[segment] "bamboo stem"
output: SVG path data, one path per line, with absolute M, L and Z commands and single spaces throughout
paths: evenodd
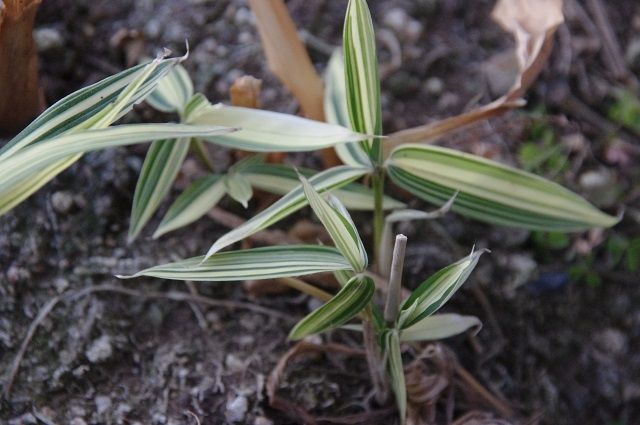
M 387 400 L 389 395 L 388 384 L 385 369 L 385 363 L 382 358 L 378 344 L 376 340 L 376 334 L 371 321 L 365 319 L 363 322 L 363 337 L 366 353 L 367 364 L 374 389 L 375 399 L 382 406 Z
M 374 239 L 373 243 L 375 264 L 376 272 L 380 264 L 380 252 L 382 236 L 384 228 L 384 210 L 383 206 L 384 192 L 384 185 L 385 173 L 382 167 L 376 169 L 372 176 L 372 186 L 374 193 L 374 217 L 373 221 Z
M 391 267 L 386 303 L 384 313 L 384 319 L 390 327 L 394 327 L 399 311 L 401 296 L 401 285 L 407 239 L 405 235 L 400 234 L 396 236 Z

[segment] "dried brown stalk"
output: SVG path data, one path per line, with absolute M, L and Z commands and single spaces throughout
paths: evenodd
M 604 64 L 608 67 L 613 77 L 622 82 L 631 81 L 633 77 L 626 65 L 621 48 L 606 12 L 605 7 L 601 0 L 587 0 L 586 5 L 594 20 L 596 26 L 599 33 L 602 44 L 602 55 Z
M 32 34 L 35 16 L 41 0 L 5 0 L 0 2 L 0 136 L 6 136 L 16 132 L 43 110 L 44 100 L 38 82 L 38 63 L 35 44 Z
M 293 94 L 300 103 L 303 114 L 311 119 L 324 120 L 323 101 L 323 84 L 312 63 L 304 46 L 300 40 L 295 26 L 282 0 L 250 0 L 249 2 L 256 19 L 257 26 L 270 69 Z
M 270 69 L 296 98 L 300 104 L 303 115 L 308 118 L 320 121 L 325 121 L 323 102 L 324 96 L 323 81 L 314 68 L 307 51 L 299 36 L 295 25 L 285 5 L 283 0 L 249 0 L 251 8 L 256 18 L 257 27 Z M 323 159 L 327 167 L 339 164 L 340 162 L 332 148 L 327 148 L 322 151 Z

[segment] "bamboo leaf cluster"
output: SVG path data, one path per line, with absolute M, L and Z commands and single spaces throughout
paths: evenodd
M 288 335 L 292 340 L 342 327 L 355 319 L 374 324 L 377 344 L 403 423 L 406 417 L 407 401 L 401 344 L 445 338 L 482 327 L 479 318 L 448 313 L 436 314 L 469 278 L 486 249 L 479 249 L 428 277 L 405 300 L 390 296 L 384 319 L 375 294 L 398 291 L 402 282 L 402 267 L 392 265 L 392 224 L 399 221 L 437 218 L 450 211 L 487 223 L 529 229 L 568 232 L 615 225 L 620 218 L 603 213 L 577 194 L 549 180 L 491 160 L 439 146 L 394 141 L 394 148 L 384 149 L 378 68 L 372 19 L 365 0 L 349 0 L 345 19 L 343 48 L 332 55 L 327 71 L 324 104 L 327 123 L 285 114 L 211 103 L 202 93 L 195 93 L 188 72 L 179 64 L 184 58 L 160 58 L 120 73 L 61 99 L 0 150 L 0 214 L 5 214 L 89 151 L 151 141 L 135 190 L 130 221 L 129 240 L 137 238 L 170 193 L 186 157 L 193 152 L 206 156 L 206 144 L 249 151 L 252 155 L 223 172 L 211 168 L 206 175 L 192 182 L 170 205 L 152 236 L 156 238 L 200 219 L 226 196 L 248 208 L 257 189 L 280 195 L 278 200 L 214 241 L 203 255 L 152 267 L 130 276 L 208 282 L 222 282 L 295 277 L 332 271 L 341 286 L 329 300 L 298 322 Z M 283 220 L 308 205 L 331 238 L 334 246 L 308 245 L 273 246 L 231 251 L 223 250 Z M 344 164 L 320 171 L 264 162 L 262 152 L 307 152 L 333 147 Z M 113 125 L 143 99 L 159 111 L 176 114 L 180 123 Z M 391 184 L 441 209 L 431 212 L 407 209 L 407 205 L 384 193 L 387 176 Z M 368 252 L 349 211 L 373 211 L 374 248 Z M 371 268 L 389 279 L 389 289 L 375 287 Z

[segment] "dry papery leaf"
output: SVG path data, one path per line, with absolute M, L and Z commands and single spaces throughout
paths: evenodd
M 38 82 L 38 63 L 35 44 L 32 34 L 35 15 L 42 0 L 5 0 L 0 2 L 0 136 L 8 135 L 19 130 L 31 119 L 44 109 L 44 102 Z
M 293 94 L 300 103 L 303 113 L 306 117 L 320 121 L 324 120 L 323 103 L 323 83 L 312 64 L 307 52 L 299 37 L 295 26 L 282 0 L 249 0 L 250 5 L 255 17 L 262 44 L 265 51 L 270 69 Z
M 391 134 L 384 146 L 386 155 L 396 146 L 406 143 L 429 142 L 452 131 L 458 130 L 472 123 L 502 114 L 508 110 L 522 106 L 526 103 L 521 97 L 537 77 L 546 63 L 552 48 L 554 33 L 564 19 L 562 10 L 563 0 L 499 0 L 492 13 L 492 18 L 515 38 L 516 43 L 515 54 L 518 64 L 518 76 L 507 93 L 495 101 L 462 114 Z
M 256 18 L 257 27 L 270 69 L 291 92 L 300 104 L 303 115 L 308 118 L 320 121 L 325 121 L 323 102 L 324 92 L 322 79 L 316 71 L 310 59 L 307 51 L 300 39 L 293 21 L 285 5 L 283 0 L 249 0 L 251 8 Z M 339 164 L 340 162 L 332 147 L 322 150 L 323 161 L 327 167 Z

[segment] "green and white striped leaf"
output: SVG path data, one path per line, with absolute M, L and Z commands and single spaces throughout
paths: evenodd
M 441 308 L 464 283 L 468 278 L 475 267 L 481 255 L 488 251 L 485 249 L 479 251 L 473 252 L 468 256 L 438 271 L 418 286 L 403 304 L 399 315 L 398 326 L 399 329 L 406 329 L 426 317 L 431 315 Z
M 5 162 L 25 148 L 56 141 L 56 136 L 91 129 L 106 127 L 130 110 L 133 104 L 142 100 L 154 88 L 157 83 L 180 59 L 159 59 L 148 64 L 126 71 L 66 97 L 48 109 L 30 125 L 0 150 L 0 170 L 4 166 Z M 81 157 L 81 152 L 61 159 L 55 164 L 43 165 L 44 169 L 36 170 L 30 180 L 17 183 L 12 193 L 0 193 L 0 215 L 17 205 Z
M 110 147 L 127 145 L 174 137 L 178 138 L 182 137 L 187 138 L 193 136 L 206 136 L 234 130 L 229 128 L 210 126 L 197 126 L 177 124 L 137 124 L 116 126 L 104 129 L 86 130 L 80 133 L 73 132 L 48 139 L 46 143 L 40 143 L 25 147 L 4 160 L 0 162 L 0 214 L 6 212 L 11 206 L 15 205 L 15 199 L 22 196 L 26 187 L 33 183 L 33 178 L 37 177 L 39 182 L 45 183 L 69 164 L 64 161 L 75 160 L 74 155 Z M 44 169 L 48 170 L 49 174 L 42 175 Z
M 56 175 L 61 172 L 76 161 L 75 155 L 67 160 L 48 165 L 28 178 L 14 185 L 9 193 L 4 193 L 0 192 L 0 216 L 6 213 L 26 199 L 51 179 L 51 175 Z
M 371 278 L 364 276 L 355 276 L 333 297 L 323 305 L 308 315 L 295 325 L 289 335 L 289 339 L 294 340 L 298 340 L 310 335 L 338 327 L 344 324 L 360 313 L 368 304 L 374 295 L 375 289 L 375 284 Z
M 224 248 L 264 229 L 295 212 L 308 204 L 301 185 L 298 186 L 269 207 L 257 214 L 240 226 L 232 230 L 220 238 L 211 246 L 206 255 L 207 258 Z M 339 166 L 324 171 L 316 175 L 309 180 L 320 193 L 339 188 L 361 177 L 369 172 L 368 168 L 362 168 L 346 166 Z
M 376 53 L 375 38 L 371 17 L 365 0 L 349 0 L 344 24 L 343 43 L 348 111 L 352 128 L 356 131 L 369 135 L 381 135 L 382 131 L 381 117 L 380 86 Z M 381 153 L 380 139 L 371 137 L 372 140 L 363 143 L 363 148 L 374 162 L 380 161 Z
M 387 370 L 389 375 L 391 386 L 395 396 L 399 414 L 400 423 L 404 424 L 406 420 L 407 401 L 405 377 L 400 346 L 400 339 L 397 329 L 387 331 L 384 335 L 385 349 L 387 364 Z
M 439 205 L 444 204 L 455 192 L 460 191 L 451 209 L 461 214 L 491 223 L 537 230 L 562 231 L 577 231 L 595 227 L 611 227 L 620 220 L 603 213 L 579 196 L 557 184 L 535 175 L 483 158 L 441 147 L 414 144 L 401 146 L 393 151 L 387 163 L 388 176 L 399 186 L 427 201 Z
M 481 329 L 482 325 L 481 321 L 475 316 L 464 316 L 456 314 L 435 314 L 437 315 L 428 316 L 409 327 L 400 331 L 400 342 L 423 341 L 433 341 L 448 338 L 463 333 L 474 327 L 476 334 Z
M 247 178 L 253 187 L 262 190 L 279 195 L 283 195 L 300 185 L 297 173 L 292 167 L 278 164 L 256 164 L 242 170 L 242 174 Z M 345 206 L 349 210 L 355 210 L 370 211 L 374 209 L 374 195 L 372 190 L 368 187 L 358 183 L 351 183 L 343 187 L 332 192 Z M 386 210 L 404 208 L 405 204 L 390 197 L 386 196 L 383 199 L 383 208 Z M 299 167 L 298 172 L 309 179 L 317 171 L 308 169 L 300 169 Z
M 235 131 L 235 129 L 217 126 L 201 126 L 167 123 L 165 124 L 134 124 L 114 126 L 109 128 L 86 130 L 80 133 L 72 133 L 58 136 L 49 140 L 45 143 L 37 144 L 22 149 L 0 163 L 0 192 L 26 177 L 57 161 L 67 158 L 73 155 L 112 147 L 129 145 L 167 138 L 174 138 L 202 137 Z
M 202 256 L 194 257 L 179 261 L 149 268 L 130 276 L 118 276 L 122 278 L 131 278 L 146 276 L 175 280 L 202 281 L 238 281 L 298 276 L 344 269 L 349 269 L 349 264 L 335 248 L 315 245 L 292 245 L 284 246 L 265 247 L 221 253 L 207 259 Z
M 200 125 L 218 125 L 238 127 L 243 130 L 234 135 L 228 135 L 211 138 L 207 140 L 222 146 L 256 152 L 288 152 L 311 151 L 334 146 L 338 144 L 362 140 L 367 137 L 343 127 L 286 114 L 255 109 L 220 105 L 216 105 L 205 108 L 199 107 L 200 113 L 190 113 L 188 122 Z
M 252 198 L 253 192 L 250 181 L 240 172 L 232 172 L 224 177 L 225 188 L 229 196 L 241 204 L 244 208 L 248 208 L 248 201 Z
M 128 237 L 129 243 L 135 239 L 151 217 L 170 190 L 180 170 L 190 146 L 188 139 L 166 139 L 153 142 L 148 150 L 136 185 L 133 202 Z
M 182 121 L 189 123 L 193 123 L 192 121 L 199 116 L 209 111 L 213 108 L 212 104 L 209 101 L 204 95 L 200 93 L 196 93 L 189 99 L 184 108 L 182 112 Z
M 160 111 L 169 113 L 174 112 L 181 112 L 189 100 L 193 95 L 193 86 L 192 81 L 187 72 L 181 65 L 177 65 L 173 70 L 160 80 L 156 88 L 145 100 L 154 108 Z
M 354 271 L 358 273 L 364 271 L 368 264 L 367 254 L 363 244 L 355 226 L 348 212 L 340 202 L 334 197 L 330 199 L 330 203 L 324 200 L 316 191 L 306 178 L 300 175 L 300 179 L 306 197 L 310 205 L 314 212 L 328 232 L 335 245 L 340 251 L 349 261 Z
M 339 271 L 335 271 L 333 274 L 336 279 L 340 285 L 340 286 L 344 286 L 354 277 L 354 273 L 353 270 L 343 270 Z
M 203 216 L 212 208 L 216 205 L 225 194 L 225 185 L 223 180 L 220 176 L 210 175 L 199 179 L 192 183 L 174 202 L 170 207 L 154 234 L 153 239 L 157 238 L 164 234 L 189 224 L 197 220 Z
M 345 71 L 343 55 L 340 49 L 336 49 L 333 53 L 328 63 L 325 75 L 324 108 L 326 121 L 331 124 L 335 124 L 350 128 L 350 121 L 347 102 L 347 96 L 345 80 Z M 371 162 L 367 154 L 359 143 L 346 143 L 337 145 L 334 148 L 339 158 L 344 164 L 356 166 L 370 166 Z
M 185 58 L 171 58 L 169 59 L 158 59 L 147 64 L 142 64 L 123 71 L 73 93 L 60 100 L 46 110 L 28 126 L 0 149 L 0 159 L 4 159 L 27 145 L 51 138 L 76 128 L 88 128 L 87 123 L 92 122 L 107 111 L 114 109 L 113 104 L 122 94 L 123 90 L 144 75 L 144 81 L 119 109 L 116 114 L 114 120 L 122 116 L 131 109 L 134 104 L 139 102 L 153 90 L 158 82 L 178 63 Z

